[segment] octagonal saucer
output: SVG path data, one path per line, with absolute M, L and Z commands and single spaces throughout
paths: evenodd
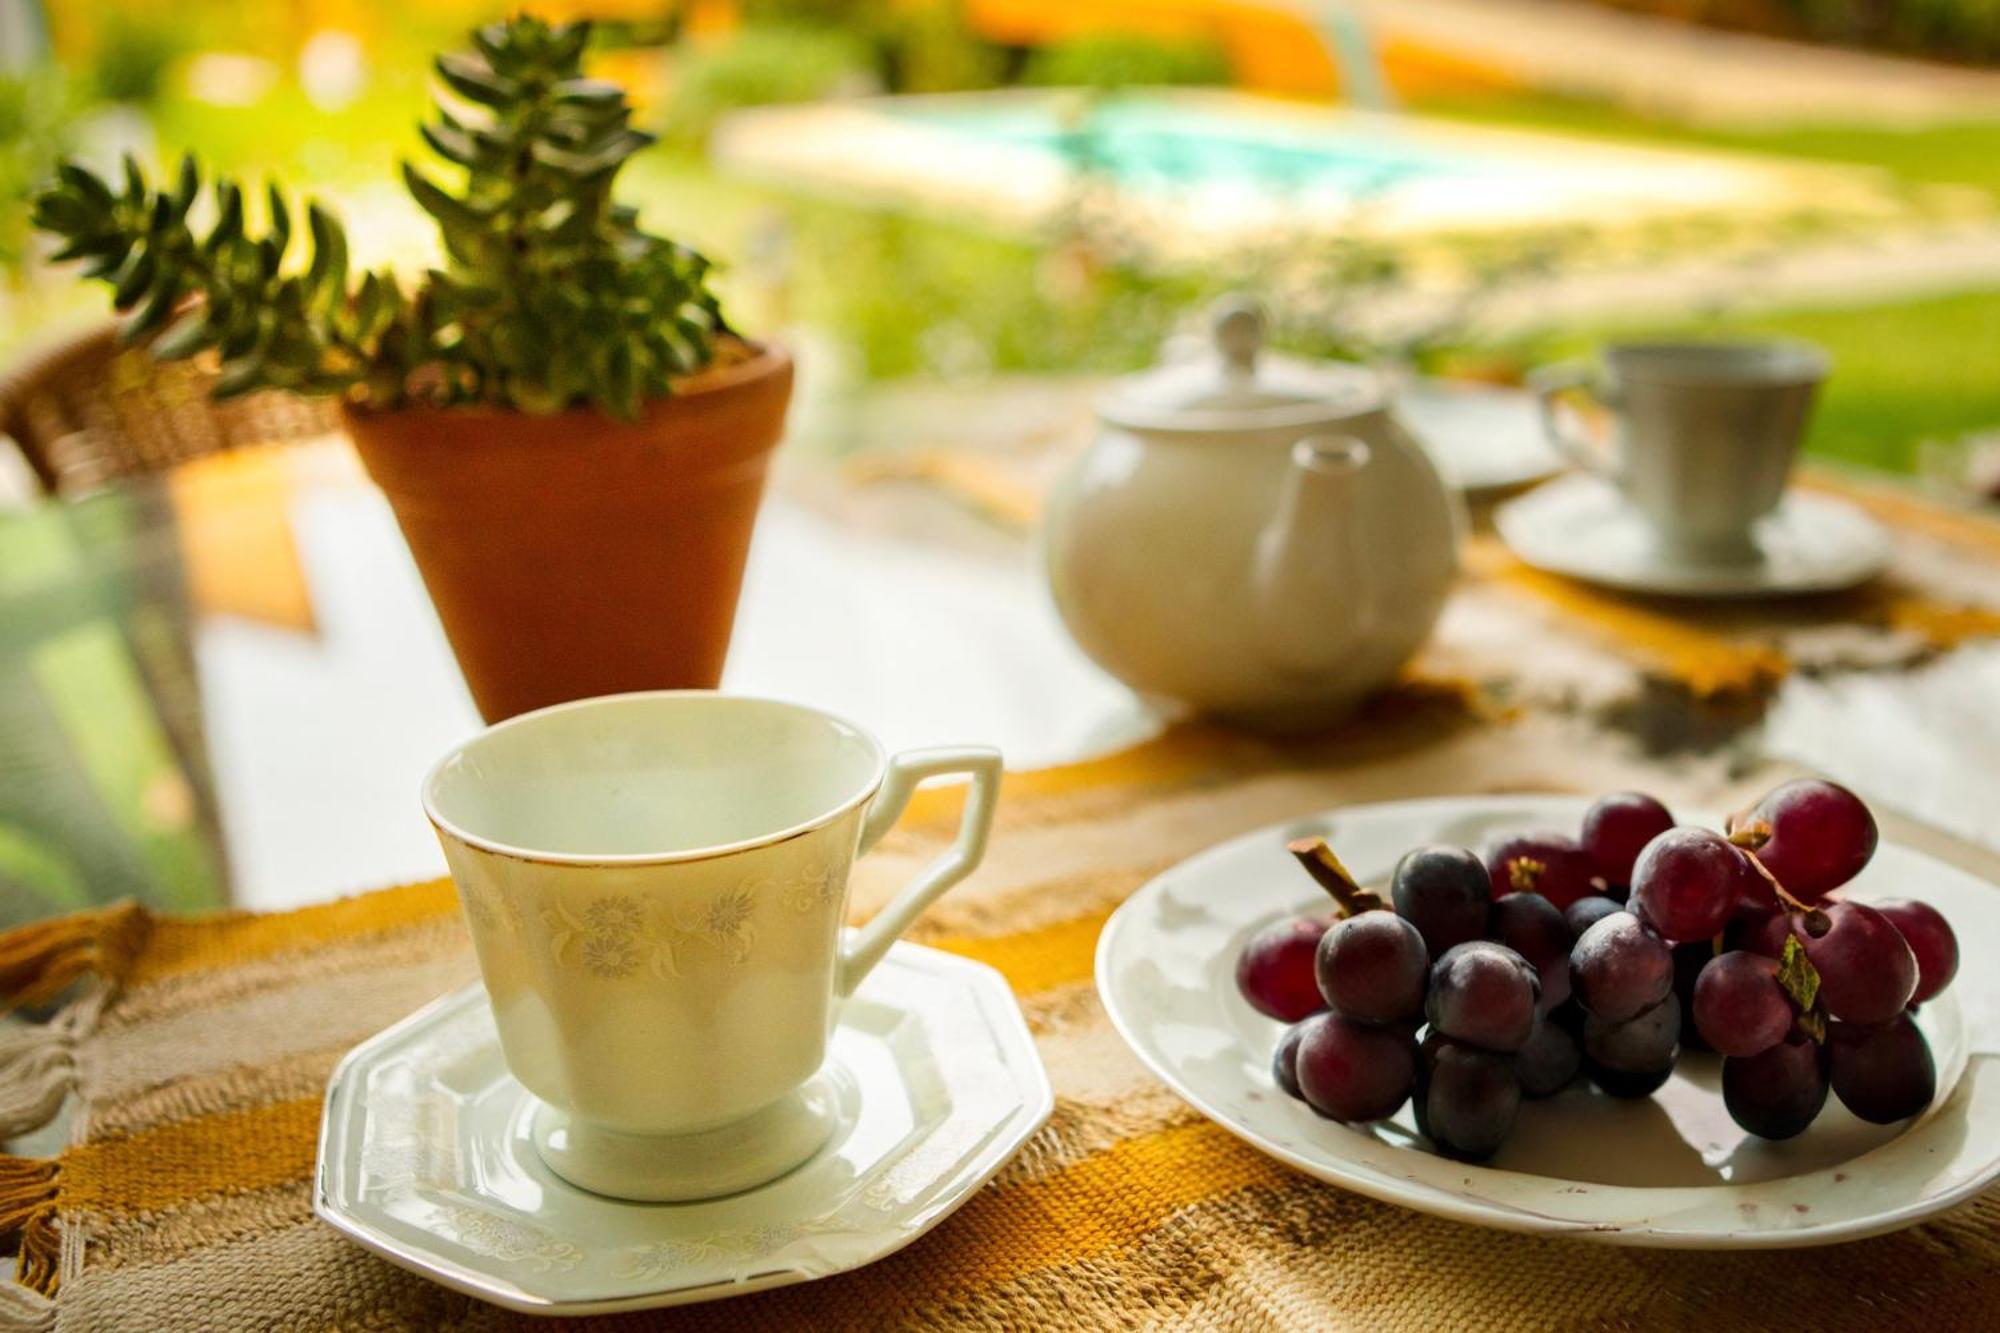
M 530 1138 L 535 1101 L 506 1070 L 484 989 L 476 984 L 445 997 L 356 1047 L 333 1072 L 322 1122 L 315 1190 L 315 1211 L 332 1226 L 391 1261 L 454 1289 L 527 1314 L 588 1314 L 706 1301 L 827 1276 L 872 1262 L 915 1240 L 966 1200 L 1049 1119 L 1054 1096 L 1016 1001 L 1001 975 L 982 965 L 915 945 L 897 944 L 845 1006 L 830 1045 L 828 1072 L 840 1103 L 840 1126 L 818 1155 L 781 1179 L 734 1196 L 688 1204 L 643 1204 L 605 1198 L 566 1184 L 542 1163 Z

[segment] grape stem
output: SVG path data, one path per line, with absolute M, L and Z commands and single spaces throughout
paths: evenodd
M 1747 818 L 1742 811 L 1729 817 L 1727 839 L 1741 850 L 1757 872 L 1769 883 L 1777 899 L 1795 913 L 1807 913 L 1816 909 L 1792 895 L 1758 857 L 1757 850 L 1769 840 L 1773 830 L 1768 822 L 1758 819 Z
M 1382 909 L 1386 906 L 1380 895 L 1362 887 L 1336 856 L 1324 838 L 1311 837 L 1294 840 L 1287 844 L 1287 850 L 1297 859 L 1318 885 L 1334 899 L 1343 918 L 1365 911 Z

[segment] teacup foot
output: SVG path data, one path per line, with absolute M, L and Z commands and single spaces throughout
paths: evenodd
M 825 1069 L 797 1090 L 746 1118 L 708 1130 L 678 1135 L 642 1135 L 610 1130 L 574 1119 L 570 1114 L 545 1103 L 537 1104 L 532 1123 L 532 1139 L 544 1164 L 569 1184 L 609 1197 L 646 1202 L 688 1202 L 740 1193 L 783 1176 L 812 1158 L 831 1136 L 840 1120 L 840 1096 Z

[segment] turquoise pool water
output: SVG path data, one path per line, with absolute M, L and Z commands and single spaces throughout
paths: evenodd
M 1274 192 L 1329 192 L 1360 197 L 1415 182 L 1490 175 L 1498 165 L 1467 153 L 1442 152 L 1402 142 L 1391 132 L 1367 127 L 1330 124 L 1323 133 L 1282 125 L 1269 125 L 1197 107 L 1135 100 L 1114 102 L 1095 110 L 1084 125 L 1066 125 L 1048 104 L 902 107 L 889 114 L 977 142 L 1026 147 L 1105 174 L 1130 189 L 1172 190 L 1234 185 Z

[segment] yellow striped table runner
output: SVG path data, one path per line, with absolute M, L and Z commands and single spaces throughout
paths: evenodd
M 1193 728 L 1096 764 L 1008 776 L 990 862 L 922 922 L 919 939 L 998 967 L 1020 997 L 1059 1096 L 1055 1117 L 1015 1160 L 930 1236 L 862 1271 L 736 1300 L 585 1324 L 647 1329 L 1124 1328 L 1578 1329 L 1984 1327 L 2000 1301 L 2000 1199 L 1990 1193 L 1944 1218 L 1877 1241 L 1807 1254 L 1709 1255 L 1635 1251 L 1489 1232 L 1404 1211 L 1293 1174 L 1201 1118 L 1149 1077 L 1108 1026 L 1091 984 L 1094 943 L 1109 911 L 1156 870 L 1224 837 L 1337 804 L 1459 790 L 1597 789 L 1642 778 L 1580 723 L 1549 716 L 1495 717 L 1437 689 L 1415 689 L 1366 726 L 1289 747 Z M 0 1158 L 0 1233 L 19 1246 L 26 1285 L 0 1288 L 0 1329 L 124 1331 L 291 1328 L 475 1330 L 532 1323 L 430 1284 L 366 1253 L 314 1219 L 308 1198 L 321 1096 L 329 1069 L 348 1047 L 474 974 L 450 885 L 428 882 L 283 914 L 159 919 L 131 906 L 31 926 L 0 938 L 0 987 L 17 1002 L 43 1003 L 69 985 L 70 1001 L 44 1022 L 8 1027 L 0 1051 L 0 1133 L 21 1134 L 69 1102 L 69 1144 L 53 1156 Z M 864 861 L 854 892 L 858 919 L 950 834 L 950 795 L 926 793 L 915 822 Z M 1642 779 L 1670 799 L 1721 808 L 1743 789 L 1718 767 L 1691 764 Z

